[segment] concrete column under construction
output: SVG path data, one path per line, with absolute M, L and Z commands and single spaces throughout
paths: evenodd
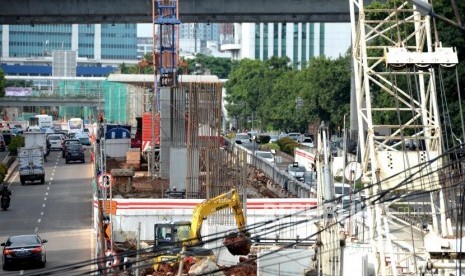
M 165 179 L 169 179 L 169 173 L 170 169 L 169 164 L 170 160 L 171 134 L 171 111 L 170 104 L 171 98 L 170 87 L 161 87 L 159 92 L 160 92 L 159 102 L 160 108 L 160 177 Z

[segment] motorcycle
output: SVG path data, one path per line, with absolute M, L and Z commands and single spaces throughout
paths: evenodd
M 10 202 L 10 197 L 8 196 L 2 196 L 0 202 L 1 200 L 1 208 L 5 211 L 9 208 Z

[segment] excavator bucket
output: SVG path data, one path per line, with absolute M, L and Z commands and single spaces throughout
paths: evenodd
M 242 233 L 229 233 L 224 239 L 223 243 L 231 254 L 234 255 L 247 255 L 250 253 L 250 249 L 252 244 L 251 240 L 244 234 Z

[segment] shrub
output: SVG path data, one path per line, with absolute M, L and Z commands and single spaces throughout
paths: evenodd
M 285 145 L 293 142 L 293 140 L 287 137 L 279 139 L 278 138 L 277 143 L 278 145 L 281 149 L 285 147 Z
M 18 153 L 18 148 L 26 146 L 25 145 L 24 137 L 22 136 L 16 136 L 14 137 L 13 137 L 8 147 L 8 149 L 10 153 L 10 155 L 16 156 Z
M 298 143 L 290 138 L 286 137 L 285 138 L 279 139 L 277 142 L 277 143 L 280 147 L 281 151 L 282 151 L 292 156 L 294 156 L 294 149 L 300 146 L 299 143 Z
M 7 168 L 5 164 L 1 163 L 0 164 L 0 183 L 3 182 L 7 173 L 8 168 Z
M 260 144 L 268 144 L 270 142 L 271 138 L 269 135 L 259 135 L 258 138 L 260 142 Z

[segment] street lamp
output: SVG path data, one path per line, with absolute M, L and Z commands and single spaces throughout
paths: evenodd
M 449 25 L 459 29 L 460 30 L 465 34 L 465 26 L 459 24 L 449 19 L 437 14 L 434 12 L 431 4 L 423 0 L 406 0 L 410 3 L 414 5 L 417 11 L 421 14 L 425 16 L 430 16 L 446 23 Z

